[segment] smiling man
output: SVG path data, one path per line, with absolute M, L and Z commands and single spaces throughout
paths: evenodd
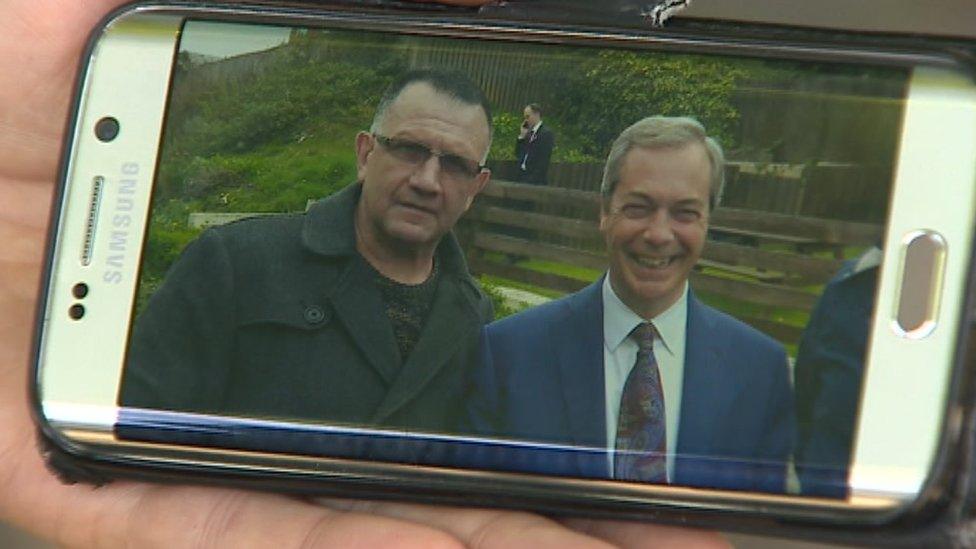
M 311 207 L 307 213 L 251 219 L 211 229 L 186 248 L 136 323 L 122 387 L 121 404 L 132 407 L 442 432 L 458 413 L 464 368 L 476 358 L 481 327 L 492 318 L 491 306 L 468 273 L 463 254 L 450 230 L 490 179 L 483 165 L 491 141 L 490 108 L 482 90 L 460 74 L 421 70 L 405 74 L 389 88 L 379 103 L 370 131 L 355 136 L 358 182 Z
M 702 304 L 689 288 L 688 279 L 704 248 L 711 210 L 715 207 L 723 182 L 723 152 L 697 121 L 689 118 L 648 117 L 627 128 L 614 142 L 606 164 L 601 189 L 600 227 L 609 255 L 608 274 L 580 292 L 493 323 L 484 330 L 482 363 L 469 388 L 469 427 L 477 434 L 545 443 L 513 450 L 482 454 L 489 467 L 677 485 L 783 492 L 793 433 L 792 398 L 785 351 L 778 342 L 727 315 Z

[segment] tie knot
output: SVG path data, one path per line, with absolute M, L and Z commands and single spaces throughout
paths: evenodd
M 649 322 L 644 322 L 637 325 L 632 331 L 630 335 L 638 344 L 640 351 L 648 351 L 652 349 L 655 336 L 657 332 L 653 324 Z

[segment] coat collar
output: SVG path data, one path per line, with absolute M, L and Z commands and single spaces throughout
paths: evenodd
M 354 222 L 355 210 L 361 194 L 361 184 L 354 183 L 334 194 L 313 204 L 307 211 L 302 229 L 302 242 L 305 248 L 315 254 L 326 256 L 336 256 L 353 255 L 357 254 Z

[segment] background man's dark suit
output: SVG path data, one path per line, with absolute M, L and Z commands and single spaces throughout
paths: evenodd
M 495 451 L 486 450 L 476 457 L 476 466 L 581 477 L 608 478 L 604 370 L 602 279 L 582 291 L 486 326 L 482 344 L 482 363 L 471 386 L 468 399 L 470 427 L 479 434 L 564 446 L 533 450 L 531 445 Z M 689 295 L 680 422 L 673 483 L 677 485 L 782 492 L 793 439 L 793 401 L 783 347 L 767 336 L 730 317 L 699 302 L 693 295 Z
M 516 141 L 516 158 L 518 165 L 519 181 L 526 183 L 538 185 L 548 185 L 547 175 L 554 145 L 554 134 L 543 122 L 533 136 L 532 131 L 523 138 Z M 521 169 L 524 162 L 525 170 Z
M 795 377 L 798 438 L 795 453 L 796 468 L 803 494 L 831 497 L 845 497 L 848 493 L 848 474 L 851 458 L 858 405 L 862 389 L 864 363 L 879 271 L 878 263 L 868 265 L 861 259 L 848 261 L 827 285 L 812 314 L 800 341 L 795 366 Z M 880 250 L 874 249 L 877 256 L 880 263 Z

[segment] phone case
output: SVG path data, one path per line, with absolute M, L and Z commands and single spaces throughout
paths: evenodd
M 963 419 L 962 438 L 943 447 L 944 477 L 930 484 L 928 505 L 898 522 L 879 527 L 851 527 L 783 520 L 773 515 L 747 517 L 718 511 L 682 512 L 655 509 L 621 512 L 611 500 L 604 505 L 578 506 L 571 510 L 560 504 L 560 495 L 527 488 L 504 496 L 479 494 L 476 480 L 468 482 L 471 493 L 459 493 L 449 486 L 424 483 L 422 471 L 414 483 L 390 484 L 379 465 L 374 476 L 337 478 L 304 476 L 286 472 L 247 472 L 220 470 L 177 462 L 149 467 L 109 456 L 91 454 L 67 441 L 41 420 L 37 440 L 47 464 L 64 482 L 103 485 L 119 478 L 178 483 L 191 482 L 284 492 L 382 499 L 408 499 L 412 501 L 532 509 L 545 513 L 624 519 L 650 520 L 679 525 L 784 536 L 830 542 L 901 546 L 976 546 L 976 488 L 971 475 L 976 468 L 976 399 L 971 368 L 958 367 L 955 382 L 958 396 L 950 405 Z M 829 49 L 841 49 L 877 62 L 876 51 L 896 52 L 903 59 L 947 55 L 976 67 L 976 44 L 898 36 L 867 36 L 715 21 L 674 20 L 662 29 L 653 28 L 675 3 L 662 2 L 652 5 L 624 0 L 598 6 L 586 0 L 540 1 L 526 0 L 492 4 L 480 9 L 381 0 L 352 1 L 262 2 L 257 9 L 263 12 L 314 13 L 317 8 L 394 12 L 455 20 L 486 20 L 512 26 L 525 25 L 584 26 L 657 32 L 677 40 L 707 39 L 725 44 L 714 49 L 735 52 L 739 35 L 767 44 L 773 53 L 781 43 L 804 44 L 811 59 L 830 58 Z M 961 364 L 973 365 L 972 337 L 957 351 Z M 35 417 L 42 418 L 35 383 L 31 385 Z M 970 282 L 969 311 L 976 302 L 976 286 Z M 228 9 L 230 4 L 194 4 Z M 62 160 L 61 181 L 65 180 L 67 167 Z M 54 258 L 46 257 L 46 276 Z M 69 121 L 74 119 L 79 105 L 75 103 Z M 90 56 L 91 41 L 83 58 Z M 35 340 L 34 355 L 40 351 Z M 184 4 L 172 3 L 175 10 Z

